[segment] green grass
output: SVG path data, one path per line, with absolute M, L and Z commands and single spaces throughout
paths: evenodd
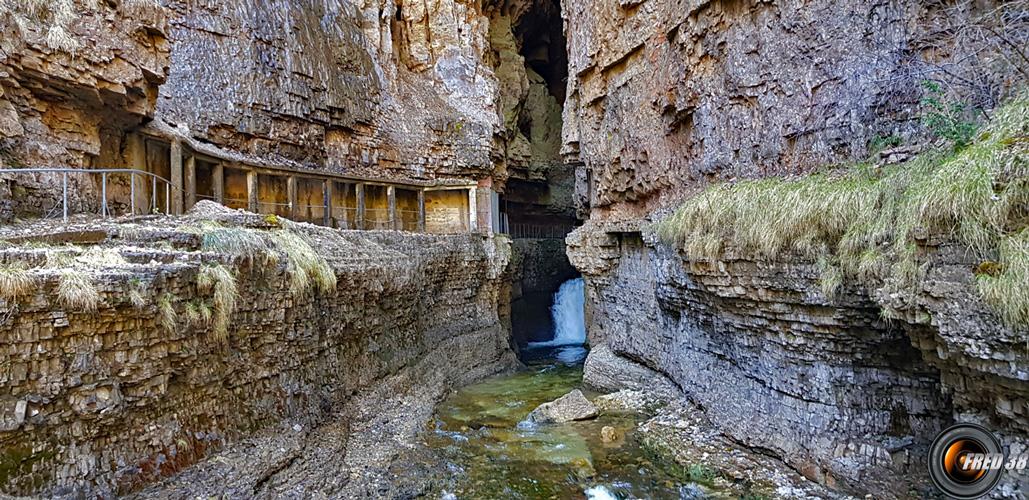
M 1028 289 L 1024 267 L 1026 248 L 1021 231 L 1029 217 L 1029 91 L 996 110 L 992 119 L 969 146 L 959 151 L 937 150 L 926 152 L 908 163 L 877 168 L 866 163 L 795 179 L 773 178 L 715 185 L 685 202 L 675 213 L 655 225 L 661 240 L 684 250 L 692 261 L 719 260 L 728 247 L 772 261 L 792 253 L 818 261 L 822 276 L 819 283 L 826 296 L 831 298 L 847 278 L 869 286 L 912 287 L 923 277 L 928 265 L 919 258 L 919 245 L 929 237 L 958 240 L 975 256 L 984 261 L 999 250 L 1005 263 L 1001 275 L 980 280 L 978 289 L 1009 325 L 1024 325 L 1029 298 L 1025 293 L 1007 293 L 1020 285 Z
M 0 266 L 0 299 L 3 299 L 9 303 L 16 301 L 19 297 L 29 294 L 32 290 L 34 285 L 34 281 L 31 274 L 24 265 L 9 265 L 7 266 Z

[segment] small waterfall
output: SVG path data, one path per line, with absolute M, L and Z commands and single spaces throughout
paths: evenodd
M 570 363 L 578 361 L 585 357 L 586 350 L 582 347 L 586 340 L 586 336 L 584 312 L 584 281 L 581 277 L 565 281 L 555 293 L 551 313 L 555 330 L 553 339 L 545 342 L 533 342 L 528 344 L 529 348 L 544 347 L 554 347 L 556 356 L 559 360 Z
M 548 345 L 581 345 L 585 343 L 586 335 L 584 313 L 584 281 L 581 277 L 566 281 L 560 286 L 558 291 L 555 295 L 551 313 L 555 327 L 555 337 Z

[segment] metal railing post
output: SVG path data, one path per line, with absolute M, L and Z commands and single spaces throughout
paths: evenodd
M 156 176 L 152 176 L 152 194 L 150 202 L 150 212 L 153 213 L 158 209 L 156 195 L 157 197 L 157 187 L 156 185 L 157 181 Z
M 134 183 L 135 173 L 130 171 L 130 216 L 134 217 L 135 213 L 135 181 Z
M 102 176 L 102 198 L 101 205 L 102 217 L 105 218 L 107 217 L 107 173 L 103 171 Z
M 64 222 L 68 222 L 68 175 L 65 171 L 62 176 L 63 192 L 63 218 Z
M 170 210 L 170 204 L 171 200 L 170 195 L 170 184 L 166 182 L 166 208 L 165 215 L 169 215 L 171 213 Z

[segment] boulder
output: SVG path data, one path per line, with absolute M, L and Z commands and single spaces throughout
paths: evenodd
M 598 414 L 598 410 L 583 394 L 578 388 L 551 402 L 541 404 L 528 415 L 526 421 L 539 424 L 558 423 L 595 418 Z

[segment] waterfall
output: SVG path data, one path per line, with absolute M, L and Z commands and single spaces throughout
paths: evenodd
M 581 345 L 585 343 L 586 337 L 584 310 L 584 281 L 581 277 L 566 281 L 560 286 L 558 291 L 555 295 L 551 313 L 555 327 L 555 335 L 550 345 Z
M 553 339 L 549 341 L 528 343 L 530 347 L 582 346 L 586 340 L 586 336 L 584 312 L 584 281 L 581 277 L 566 281 L 559 288 L 554 297 L 551 313 L 555 329 Z

